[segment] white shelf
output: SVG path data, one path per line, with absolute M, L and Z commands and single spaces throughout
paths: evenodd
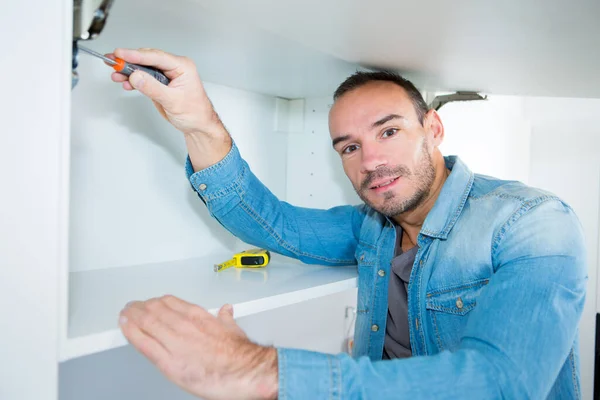
M 81 272 L 72 272 L 70 276 L 68 337 L 62 343 L 60 357 L 61 361 L 92 354 L 128 344 L 117 325 L 119 313 L 126 303 L 135 300 L 145 300 L 167 294 L 171 294 L 203 307 L 215 314 L 224 303 L 233 304 L 236 318 L 336 293 L 356 287 L 356 267 L 329 267 L 304 265 L 294 260 L 275 255 L 272 262 L 264 269 L 256 270 L 232 268 L 218 273 L 213 272 L 214 259 L 194 259 L 138 266 L 112 268 Z

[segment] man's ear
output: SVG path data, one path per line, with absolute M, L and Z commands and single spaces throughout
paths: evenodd
M 444 127 L 441 118 L 437 112 L 433 109 L 428 111 L 425 117 L 425 128 L 428 134 L 431 135 L 432 143 L 435 147 L 439 147 L 443 141 L 444 137 Z

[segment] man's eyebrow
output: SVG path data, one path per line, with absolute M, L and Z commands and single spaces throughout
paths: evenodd
M 332 145 L 335 149 L 335 147 L 338 143 L 346 141 L 350 139 L 350 135 L 342 135 L 344 136 L 340 136 L 332 140 Z
M 396 119 L 405 119 L 404 117 L 397 114 L 390 114 L 379 120 L 373 123 L 372 126 L 373 128 L 378 127 L 382 125 L 391 120 Z

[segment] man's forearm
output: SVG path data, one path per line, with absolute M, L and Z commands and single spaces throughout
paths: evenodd
M 376 399 L 381 400 L 402 398 L 413 399 L 445 399 L 468 398 L 485 399 L 510 398 L 528 398 L 520 382 L 506 380 L 502 370 L 498 369 L 494 362 L 480 351 L 472 349 L 464 349 L 454 353 L 446 352 L 431 356 L 402 359 L 373 361 L 365 357 L 354 359 L 346 354 L 331 355 L 296 349 L 279 349 L 280 365 L 280 400 L 291 398 L 318 400 Z
M 244 242 L 288 256 L 297 258 L 306 263 L 326 265 L 350 265 L 355 263 L 355 254 L 357 243 L 355 232 L 363 213 L 363 208 L 348 206 L 335 207 L 328 210 L 321 210 L 295 207 L 278 199 L 252 172 L 247 164 L 241 157 L 234 142 L 227 153 L 215 164 L 195 173 L 190 156 L 187 160 L 185 170 L 191 185 L 216 219 L 233 234 Z

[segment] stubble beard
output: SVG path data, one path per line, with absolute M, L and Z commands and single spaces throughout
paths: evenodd
M 386 216 L 392 218 L 404 213 L 415 210 L 428 197 L 435 178 L 435 168 L 431 156 L 427 150 L 427 140 L 422 143 L 422 154 L 421 161 L 413 173 L 406 166 L 402 165 L 394 167 L 381 167 L 369 173 L 358 190 L 355 189 L 360 198 L 368 205 L 372 208 Z M 386 178 L 387 177 L 403 177 L 416 184 L 416 191 L 408 198 L 399 198 L 392 190 L 384 193 L 384 201 L 382 205 L 375 205 L 367 198 L 367 194 L 373 181 Z

